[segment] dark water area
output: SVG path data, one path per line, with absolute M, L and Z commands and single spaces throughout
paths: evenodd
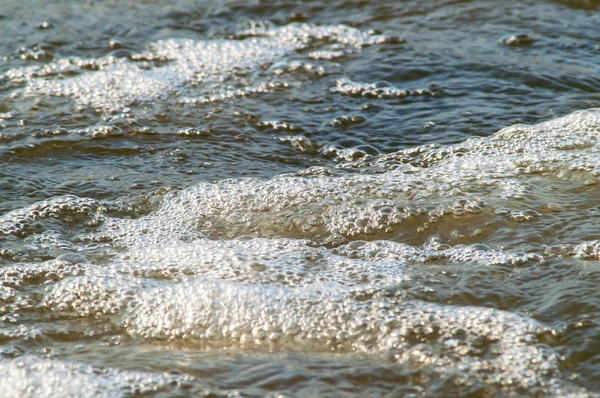
M 332 396 L 486 397 L 491 396 L 588 397 L 600 393 L 600 139 L 600 23 L 600 2 L 592 0 L 520 1 L 187 1 L 1 1 L 0 14 L 0 395 L 10 397 L 99 396 Z

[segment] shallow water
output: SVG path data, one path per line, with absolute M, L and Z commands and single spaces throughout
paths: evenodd
M 596 396 L 600 390 L 600 235 L 600 109 L 600 3 L 591 0 L 531 1 L 357 1 L 301 2 L 117 1 L 6 1 L 0 12 L 0 222 L 0 385 L 5 396 L 507 396 Z

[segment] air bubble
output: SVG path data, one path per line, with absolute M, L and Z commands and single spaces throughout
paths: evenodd
M 501 40 L 501 43 L 506 45 L 509 46 L 525 46 L 533 44 L 536 40 L 534 38 L 528 35 L 524 34 L 515 34 L 517 35 L 512 35 Z

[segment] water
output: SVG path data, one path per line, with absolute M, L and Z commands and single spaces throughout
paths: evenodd
M 0 283 L 0 384 L 3 396 L 388 396 L 596 396 L 600 390 L 600 239 L 597 229 L 600 213 L 600 109 L 600 4 L 595 0 L 527 1 L 394 1 L 262 2 L 181 0 L 170 2 L 4 0 L 0 12 Z

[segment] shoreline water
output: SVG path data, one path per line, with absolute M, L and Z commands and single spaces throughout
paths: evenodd
M 29 14 L 27 2 L 14 2 L 2 13 L 6 35 L 0 38 L 0 243 L 0 386 L 8 396 L 129 396 L 365 396 L 591 396 L 599 392 L 596 341 L 599 334 L 598 246 L 600 94 L 600 54 L 592 28 L 600 19 L 593 3 L 559 2 L 356 2 L 350 1 L 256 4 L 233 1 L 222 3 L 181 0 L 167 6 L 154 2 L 47 2 Z

